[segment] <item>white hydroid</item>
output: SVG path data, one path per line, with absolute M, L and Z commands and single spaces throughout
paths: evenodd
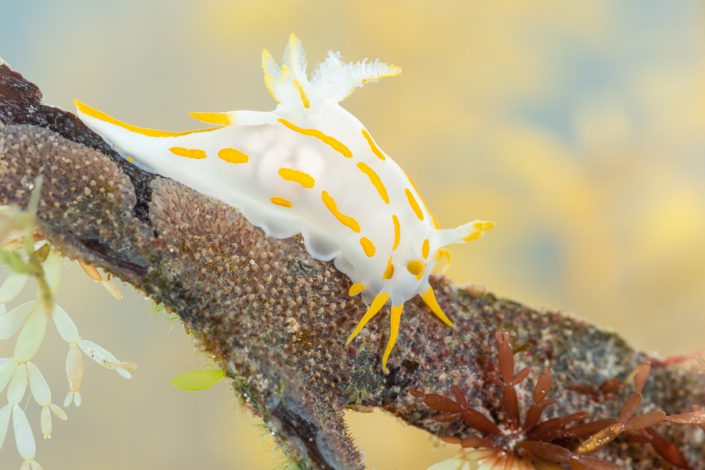
M 0 449 L 4 443 L 11 426 L 17 450 L 23 460 L 20 470 L 42 470 L 41 465 L 35 460 L 37 449 L 35 435 L 24 409 L 31 404 L 26 398 L 28 390 L 33 400 L 41 409 L 39 423 L 39 428 L 44 439 L 50 438 L 53 431 L 53 417 L 66 421 L 67 415 L 63 408 L 52 401 L 51 387 L 34 361 L 52 324 L 61 338 L 67 343 L 68 349 L 65 368 L 68 385 L 68 393 L 64 402 L 64 408 L 74 403 L 77 407 L 81 402 L 80 392 L 84 374 L 84 354 L 102 366 L 114 370 L 126 379 L 131 377 L 129 370 L 134 370 L 137 366 L 119 360 L 111 353 L 94 342 L 81 337 L 75 323 L 64 309 L 53 301 L 60 283 L 62 258 L 48 243 L 35 240 L 34 212 L 38 203 L 38 194 L 42 182 L 38 179 L 28 209 L 24 211 L 14 208 L 0 208 L 0 263 L 9 266 L 11 274 L 0 284 L 0 341 L 16 338 L 13 357 L 0 358 L 0 394 L 6 392 L 6 404 L 0 408 Z M 31 277 L 37 284 L 36 299 L 8 309 L 7 304 L 14 301 L 26 286 Z M 108 280 L 102 284 L 114 287 Z

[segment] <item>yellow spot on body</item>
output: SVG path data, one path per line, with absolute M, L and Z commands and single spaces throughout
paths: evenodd
M 392 218 L 393 223 L 394 227 L 394 238 L 393 251 L 394 249 L 395 251 L 399 244 L 400 240 L 400 223 L 398 218 L 397 215 L 393 215 Z
M 441 308 L 436 299 L 433 289 L 431 287 L 424 293 L 420 295 L 423 300 L 433 313 L 444 323 L 450 327 L 455 328 L 455 326 L 451 320 L 447 317 Z
M 286 199 L 277 197 L 274 197 L 269 200 L 274 204 L 278 205 L 289 208 L 293 206 L 292 202 Z
M 357 233 L 361 232 L 360 231 L 360 226 L 358 222 L 353 218 L 340 212 L 337 207 L 337 204 L 333 198 L 329 195 L 327 191 L 322 191 L 322 199 L 324 203 L 330 212 L 335 216 L 338 221 L 352 230 Z
M 302 84 L 298 81 L 300 80 L 293 80 L 293 84 L 297 90 L 304 106 L 306 109 L 310 108 L 310 102 L 304 90 Z
M 198 159 L 204 159 L 208 157 L 205 151 L 198 149 L 189 149 L 181 147 L 171 147 L 169 150 L 175 155 L 189 158 Z
M 368 238 L 364 237 L 360 238 L 360 243 L 363 249 L 363 250 L 368 257 L 371 257 L 375 255 L 376 249 L 374 245 Z
M 197 120 L 210 124 L 231 125 L 232 121 L 227 113 L 203 112 L 190 112 L 189 116 Z
M 401 318 L 403 311 L 403 304 L 391 307 L 390 322 L 390 332 L 389 337 L 382 360 L 382 365 L 383 373 L 388 373 L 388 370 L 386 366 L 388 359 L 397 341 Z
M 410 206 L 413 211 L 416 215 L 419 220 L 424 221 L 424 215 L 416 199 L 412 193 L 409 189 L 405 189 L 405 193 L 407 197 Z
M 467 236 L 463 240 L 467 242 L 475 240 L 481 237 L 484 233 L 484 232 L 493 228 L 495 224 L 491 221 L 478 221 L 473 224 L 473 231 Z
M 425 239 L 422 246 L 422 254 L 424 259 L 428 259 L 428 258 L 430 251 L 430 244 L 428 239 Z
M 353 283 L 349 289 L 348 295 L 352 297 L 357 295 L 362 292 L 365 288 L 365 284 L 359 283 Z
M 374 142 L 367 130 L 363 128 L 362 133 L 373 153 L 381 160 L 386 160 L 386 158 L 382 151 L 380 150 Z
M 412 260 L 407 263 L 407 270 L 419 280 L 422 278 L 425 271 L 426 265 L 420 260 Z
M 248 163 L 249 159 L 248 155 L 240 151 L 233 148 L 223 148 L 218 153 L 219 158 L 229 163 L 239 164 L 242 163 Z
M 357 165 L 361 172 L 365 174 L 376 189 L 383 201 L 387 204 L 389 204 L 389 198 L 387 190 L 377 173 L 371 168 L 363 162 L 359 162 Z
M 383 275 L 383 279 L 390 279 L 393 277 L 394 273 L 394 266 L 392 262 L 392 258 L 390 255 L 387 266 Z
M 315 180 L 313 177 L 306 173 L 292 169 L 286 168 L 280 168 L 278 174 L 284 179 L 290 181 L 295 182 L 306 188 L 313 188 L 315 184 Z
M 375 298 L 372 302 L 365 314 L 351 334 L 346 341 L 346 346 L 355 338 L 364 327 L 379 311 L 385 305 L 389 298 L 389 294 L 384 292 L 380 292 Z
M 352 158 L 352 153 L 348 147 L 347 147 L 339 141 L 332 137 L 327 135 L 316 129 L 308 129 L 302 128 L 280 117 L 278 121 L 290 129 L 301 134 L 314 137 L 320 140 L 347 158 Z
M 151 129 L 134 126 L 118 120 L 110 116 L 103 112 L 89 106 L 77 100 L 74 100 L 74 104 L 79 112 L 88 116 L 113 125 L 120 127 L 129 131 L 150 137 L 176 137 L 188 135 L 195 133 L 214 131 L 220 129 L 220 127 L 182 132 L 169 132 L 161 130 Z
M 128 162 L 133 163 L 134 163 L 135 160 L 134 157 L 130 156 L 127 156 L 126 159 Z

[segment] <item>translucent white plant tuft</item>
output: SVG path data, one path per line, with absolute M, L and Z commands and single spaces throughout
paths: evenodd
M 87 356 L 103 367 L 114 370 L 123 378 L 131 378 L 130 370 L 137 368 L 134 364 L 120 361 L 111 353 L 97 344 L 81 337 L 78 329 L 66 311 L 53 301 L 60 282 L 61 256 L 35 233 L 35 217 L 41 185 L 41 178 L 35 182 L 30 202 L 26 210 L 10 207 L 0 208 L 0 263 L 8 266 L 12 272 L 0 285 L 0 342 L 16 336 L 13 357 L 0 358 L 0 394 L 6 391 L 7 403 L 0 408 L 0 449 L 4 443 L 11 426 L 18 452 L 24 460 L 20 470 L 42 470 L 36 459 L 36 446 L 35 435 L 24 409 L 29 405 L 29 401 L 22 402 L 28 389 L 34 401 L 41 409 L 39 428 L 44 439 L 50 438 L 53 431 L 53 416 L 64 421 L 68 416 L 62 407 L 53 402 L 51 389 L 37 365 L 32 361 L 38 352 L 47 333 L 48 325 L 53 322 L 59 335 L 68 345 L 65 367 L 68 384 L 68 392 L 62 406 L 81 405 L 80 392 L 84 374 L 83 355 Z M 13 307 L 8 311 L 7 305 L 15 300 L 24 288 L 31 277 L 37 285 L 37 299 Z M 116 291 L 109 281 L 102 282 L 112 293 Z M 96 269 L 92 268 L 99 277 L 98 281 L 104 281 Z

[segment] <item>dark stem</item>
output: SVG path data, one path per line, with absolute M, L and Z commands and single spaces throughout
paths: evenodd
M 366 308 L 360 299 L 347 297 L 350 281 L 330 264 L 310 259 L 299 236 L 281 241 L 268 238 L 231 207 L 201 195 L 173 181 L 143 172 L 119 158 L 100 138 L 69 113 L 42 105 L 40 90 L 4 65 L 0 66 L 0 152 L 0 204 L 27 204 L 30 184 L 39 173 L 45 177 L 38 216 L 40 230 L 64 254 L 96 265 L 131 283 L 178 314 L 205 351 L 215 356 L 231 377 L 235 389 L 275 433 L 286 454 L 306 468 L 363 468 L 361 457 L 345 430 L 342 411 L 347 407 L 381 407 L 413 425 L 437 435 L 473 436 L 463 423 L 437 423 L 423 402 L 410 393 L 415 390 L 450 394 L 452 383 L 467 391 L 468 405 L 492 417 L 503 411 L 502 388 L 488 380 L 496 330 L 511 332 L 517 370 L 530 366 L 535 371 L 551 368 L 555 403 L 543 413 L 547 418 L 586 410 L 591 420 L 616 416 L 622 400 L 595 400 L 586 394 L 569 391 L 566 387 L 580 383 L 597 387 L 606 380 L 629 375 L 646 356 L 630 348 L 619 336 L 557 312 L 541 312 L 488 293 L 454 287 L 446 278 L 432 279 L 439 301 L 458 327 L 453 330 L 441 324 L 418 300 L 407 303 L 399 341 L 389 363 L 390 373 L 381 374 L 380 357 L 386 342 L 388 321 L 380 314 L 347 349 L 343 343 Z M 673 413 L 690 411 L 692 405 L 705 403 L 703 377 L 674 368 L 655 367 L 644 392 L 644 406 Z M 667 468 L 651 448 L 622 441 L 601 450 L 598 456 L 630 468 Z M 698 427 L 664 427 L 661 431 L 677 444 L 695 468 L 705 468 Z M 528 409 L 534 384 L 529 379 L 518 388 L 521 409 Z

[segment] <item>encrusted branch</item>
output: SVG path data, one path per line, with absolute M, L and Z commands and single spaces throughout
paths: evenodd
M 346 296 L 351 282 L 330 264 L 310 259 L 299 237 L 283 240 L 269 239 L 235 209 L 197 193 L 173 181 L 147 173 L 127 163 L 70 113 L 42 105 L 40 90 L 4 65 L 0 65 L 0 168 L 0 204 L 26 205 L 34 177 L 43 174 L 44 184 L 38 213 L 40 230 L 63 254 L 101 267 L 133 285 L 177 313 L 205 351 L 214 356 L 231 378 L 235 389 L 276 434 L 286 453 L 302 466 L 319 469 L 363 468 L 362 458 L 346 432 L 343 417 L 344 407 L 380 407 L 435 435 L 473 436 L 471 428 L 461 423 L 441 423 L 418 396 L 419 392 L 449 394 L 453 383 L 465 390 L 470 406 L 495 419 L 503 413 L 501 389 L 488 379 L 488 364 L 494 356 L 496 330 L 510 332 L 518 369 L 530 365 L 538 375 L 543 368 L 552 370 L 556 403 L 544 413 L 556 417 L 583 410 L 593 419 L 617 416 L 630 390 L 620 391 L 622 399 L 602 400 L 567 389 L 578 384 L 597 386 L 609 378 L 625 379 L 647 356 L 630 348 L 619 336 L 557 312 L 540 312 L 486 292 L 455 287 L 445 278 L 432 279 L 439 301 L 458 327 L 453 331 L 438 321 L 417 301 L 407 303 L 401 335 L 385 376 L 380 369 L 380 356 L 386 342 L 387 322 L 379 315 L 348 348 L 343 343 L 366 307 L 360 299 Z M 685 412 L 705 403 L 705 382 L 702 376 L 656 363 L 645 390 L 643 409 L 661 409 L 670 414 Z M 651 447 L 620 439 L 593 455 L 630 468 L 668 468 Z M 705 468 L 701 431 L 697 426 L 664 426 L 658 429 L 678 446 L 693 468 Z M 526 403 L 536 379 L 518 387 L 520 403 Z

